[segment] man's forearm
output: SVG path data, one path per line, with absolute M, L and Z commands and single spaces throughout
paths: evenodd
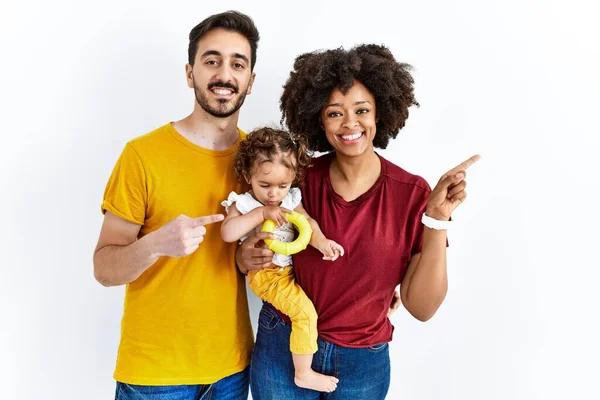
M 247 275 L 249 271 L 262 269 L 271 266 L 273 255 L 275 253 L 263 246 L 257 247 L 258 243 L 266 239 L 276 239 L 276 237 L 273 233 L 263 232 L 255 233 L 248 238 L 237 248 L 235 257 L 238 268 L 242 274 Z
M 145 271 L 158 260 L 159 256 L 156 253 L 152 243 L 152 232 L 142 238 L 128 245 L 108 245 L 97 250 L 94 255 L 94 275 L 97 281 L 104 286 L 117 286 L 129 283 L 135 280 Z
M 249 271 L 249 270 L 246 265 L 243 264 L 243 259 L 241 256 L 242 247 L 238 246 L 236 250 L 235 257 L 236 264 L 238 269 L 243 275 L 247 275 Z

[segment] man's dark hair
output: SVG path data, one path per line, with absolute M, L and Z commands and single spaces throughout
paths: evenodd
M 199 40 L 212 30 L 219 28 L 236 32 L 245 37 L 249 42 L 251 49 L 251 71 L 253 71 L 256 61 L 256 57 L 258 42 L 260 38 L 259 33 L 252 19 L 248 15 L 232 10 L 210 16 L 201 22 L 191 30 L 189 36 L 188 59 L 189 64 L 193 66 L 197 50 Z

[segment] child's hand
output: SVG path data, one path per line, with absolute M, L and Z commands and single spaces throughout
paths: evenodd
M 285 213 L 291 213 L 292 211 L 276 206 L 263 206 L 262 208 L 264 220 L 271 220 L 275 222 L 278 227 L 280 227 L 288 221 Z
M 344 248 L 333 240 L 326 239 L 317 245 L 317 249 L 324 255 L 323 260 L 328 260 L 335 261 L 339 257 L 344 255 Z

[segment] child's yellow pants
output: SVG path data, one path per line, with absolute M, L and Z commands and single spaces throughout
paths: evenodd
M 313 304 L 302 289 L 296 282 L 292 266 L 282 267 L 274 265 L 265 269 L 248 272 L 249 286 L 258 297 L 268 302 L 280 311 L 289 317 L 292 323 L 292 330 L 290 338 L 290 349 L 293 354 L 314 354 L 317 350 L 317 314 Z

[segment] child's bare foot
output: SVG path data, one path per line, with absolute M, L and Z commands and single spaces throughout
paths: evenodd
M 318 391 L 323 392 L 333 392 L 337 388 L 338 378 L 331 376 L 321 374 L 316 372 L 312 370 L 310 370 L 303 374 L 296 372 L 295 377 L 295 384 L 300 387 L 304 388 Z

